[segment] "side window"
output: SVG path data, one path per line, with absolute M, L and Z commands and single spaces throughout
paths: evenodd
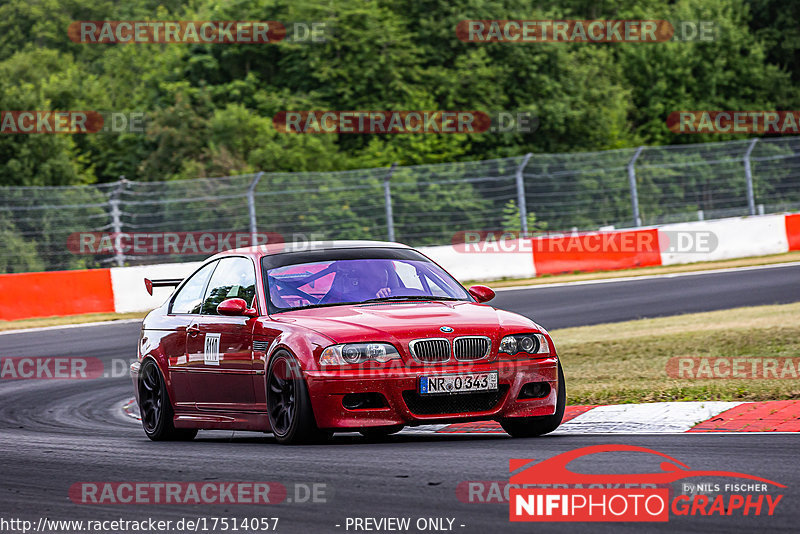
M 247 258 L 224 258 L 219 261 L 219 265 L 212 275 L 201 310 L 202 314 L 216 315 L 218 305 L 224 300 L 231 298 L 242 298 L 247 302 L 248 306 L 252 306 L 255 294 L 255 273 L 253 263 Z
M 218 262 L 212 262 L 194 273 L 187 282 L 180 290 L 174 298 L 171 306 L 170 313 L 177 314 L 196 314 L 200 313 L 201 304 L 203 300 L 203 291 L 207 281 L 211 273 Z

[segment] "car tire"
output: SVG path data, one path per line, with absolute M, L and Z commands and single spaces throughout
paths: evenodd
M 197 429 L 175 429 L 173 421 L 174 411 L 166 389 L 165 381 L 157 363 L 151 359 L 146 359 L 142 364 L 139 375 L 139 402 L 140 414 L 143 428 L 148 438 L 154 441 L 190 441 L 197 435 Z
M 306 384 L 297 361 L 292 355 L 285 350 L 281 350 L 271 358 L 265 382 L 267 411 L 271 431 L 280 444 L 298 444 L 315 443 L 327 440 L 332 434 L 319 429 L 316 424 Z
M 503 429 L 511 436 L 517 438 L 535 437 L 547 434 L 557 429 L 562 422 L 565 410 L 566 400 L 566 391 L 564 374 L 559 360 L 558 367 L 558 385 L 556 409 L 553 415 L 546 416 L 526 417 L 510 418 L 501 420 L 500 423 Z
M 404 425 L 399 424 L 397 425 L 391 425 L 374 427 L 360 428 L 359 433 L 366 438 L 372 440 L 379 440 L 387 437 L 390 435 L 400 432 L 404 427 Z

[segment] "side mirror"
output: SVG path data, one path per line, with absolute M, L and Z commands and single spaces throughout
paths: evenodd
M 470 287 L 468 291 L 479 303 L 483 303 L 492 300 L 495 296 L 495 292 L 490 288 L 486 286 L 480 285 L 475 285 Z
M 240 298 L 231 298 L 223 301 L 217 306 L 217 312 L 219 315 L 232 316 L 257 316 L 257 311 L 253 308 L 248 308 L 245 300 Z

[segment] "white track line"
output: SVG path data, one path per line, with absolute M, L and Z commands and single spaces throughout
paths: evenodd
M 133 323 L 141 323 L 143 319 L 116 319 L 114 320 L 71 324 L 29 328 L 25 329 L 20 329 L 0 331 L 0 335 L 46 331 L 73 328 L 92 327 L 96 326 L 115 325 Z
M 532 284 L 528 285 L 496 288 L 494 292 L 569 286 L 576 285 L 585 285 L 609 283 L 626 282 L 664 278 L 676 278 L 689 276 L 708 275 L 723 273 L 768 269 L 784 267 L 795 267 L 800 266 L 800 262 L 788 262 L 784 263 L 716 269 L 675 273 L 669 273 L 649 275 L 636 275 L 621 277 L 565 282 L 542 284 Z

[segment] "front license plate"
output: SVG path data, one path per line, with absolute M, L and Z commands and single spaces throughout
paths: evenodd
M 496 391 L 498 388 L 498 372 L 489 372 L 487 373 L 459 374 L 447 375 L 424 376 L 420 377 L 419 386 L 419 390 L 420 394 L 446 394 L 481 391 Z

